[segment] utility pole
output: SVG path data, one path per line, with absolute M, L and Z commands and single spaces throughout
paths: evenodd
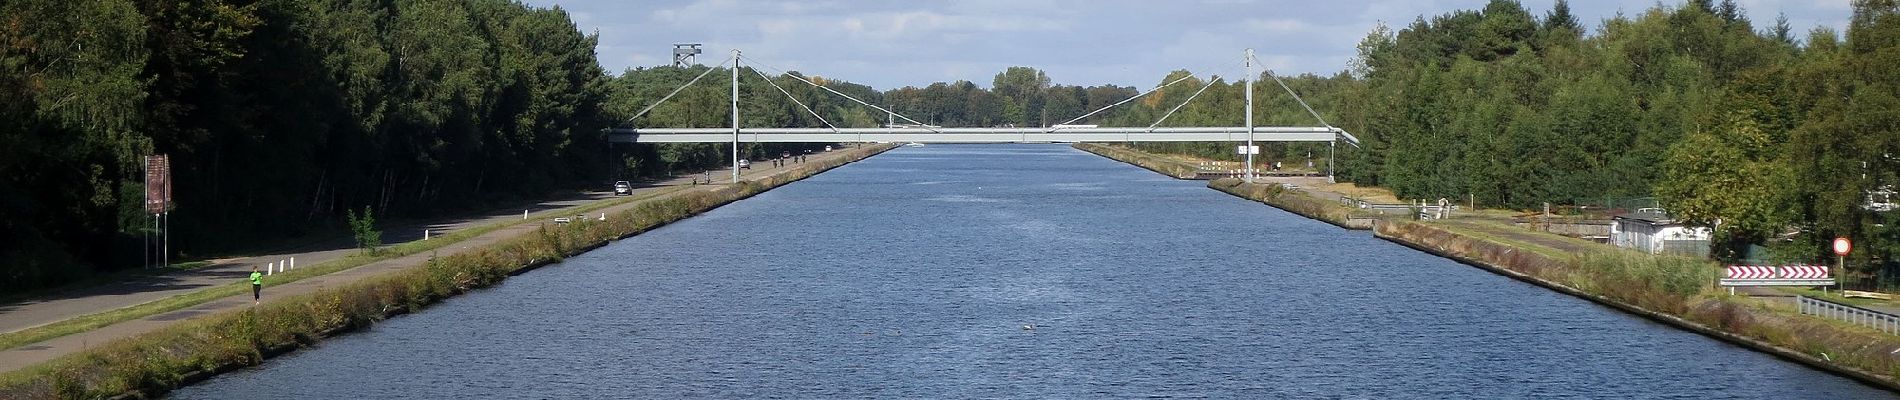
M 739 138 L 740 130 L 739 119 L 738 92 L 739 88 L 738 83 L 741 53 L 739 49 L 732 49 L 733 65 L 731 77 L 731 113 L 733 134 L 732 147 L 732 174 L 731 183 L 738 184 L 740 175 L 739 158 Z
M 1256 76 L 1253 63 L 1253 49 L 1246 48 L 1243 61 L 1246 67 L 1245 118 L 1246 129 L 1248 134 L 1247 145 L 1242 149 L 1246 156 L 1246 165 L 1247 171 L 1246 182 L 1251 183 L 1255 182 L 1254 159 L 1255 148 L 1254 139 L 1253 108 L 1254 98 L 1252 87 Z

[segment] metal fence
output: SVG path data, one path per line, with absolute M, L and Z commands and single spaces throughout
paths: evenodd
M 1708 240 L 1695 240 L 1663 239 L 1660 254 L 1667 254 L 1685 256 L 1699 258 L 1707 258 L 1710 253 L 1711 242 Z
M 1802 314 L 1826 317 L 1868 327 L 1891 334 L 1900 334 L 1900 316 L 1849 305 L 1811 298 L 1804 296 L 1796 296 L 1798 308 Z
M 1637 197 L 1629 198 L 1605 197 L 1603 198 L 1584 198 L 1574 199 L 1574 205 L 1586 209 L 1634 210 L 1645 208 L 1661 207 L 1659 201 L 1653 197 Z

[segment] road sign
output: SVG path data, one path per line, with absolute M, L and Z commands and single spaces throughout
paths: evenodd
M 1246 155 L 1250 154 L 1255 155 L 1260 154 L 1260 148 L 1258 145 L 1248 146 L 1243 145 L 1241 146 L 1237 146 L 1237 154 Z
M 1776 266 L 1741 265 L 1726 266 L 1724 278 L 1720 280 L 1721 286 L 1825 286 L 1834 284 L 1829 267 L 1822 265 L 1798 265 Z
M 168 157 L 164 155 L 154 155 L 146 157 L 146 173 L 145 180 L 146 202 L 145 206 L 147 214 L 159 214 L 171 207 L 171 199 L 172 193 Z
M 1829 277 L 1829 271 L 1827 266 L 1817 265 L 1761 266 L 1749 265 L 1733 265 L 1727 267 L 1725 277 L 1732 279 L 1767 279 L 1776 278 L 1799 279 L 1824 279 Z
M 1852 244 L 1848 238 L 1842 237 L 1837 237 L 1832 244 L 1832 249 L 1837 256 L 1846 256 L 1851 252 Z

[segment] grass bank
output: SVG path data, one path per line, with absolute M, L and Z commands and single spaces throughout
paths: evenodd
M 1320 199 L 1300 190 L 1287 190 L 1284 186 L 1276 184 L 1250 184 L 1235 178 L 1224 178 L 1210 181 L 1208 187 L 1239 197 L 1260 202 L 1297 214 L 1345 228 L 1362 230 L 1371 229 L 1375 219 L 1390 217 L 1375 213 L 1362 213 L 1357 209 L 1338 202 Z
M 1717 262 L 1692 258 L 1649 255 L 1610 248 L 1591 242 L 1512 227 L 1506 219 L 1469 218 L 1440 221 L 1415 221 L 1408 218 L 1363 214 L 1351 207 L 1274 184 L 1248 184 L 1236 179 L 1213 180 L 1207 186 L 1236 196 L 1262 202 L 1303 216 L 1349 228 L 1370 227 L 1379 237 L 1671 325 L 1895 391 L 1900 389 L 1900 337 L 1844 322 L 1800 314 L 1790 302 L 1727 295 L 1712 285 L 1721 271 Z M 1124 161 L 1165 158 L 1125 149 L 1094 153 Z
M 0 375 L 0 399 L 139 397 L 155 396 L 224 371 L 249 366 L 329 336 L 370 325 L 392 316 L 414 311 L 450 296 L 497 283 L 509 276 L 631 236 L 889 149 L 890 145 L 849 149 L 846 157 L 801 165 L 774 176 L 709 190 L 691 190 L 642 201 L 630 210 L 612 215 L 607 220 L 543 226 L 533 233 L 514 237 L 468 252 L 432 259 L 421 265 L 306 295 L 291 297 L 241 311 L 215 315 L 94 348 L 27 369 Z
M 0 349 L 9 349 L 123 322 L 196 306 L 218 299 L 249 292 L 248 284 L 241 281 L 229 283 L 141 304 L 72 318 L 36 327 L 0 334 Z M 269 287 L 345 270 L 375 262 L 434 250 L 457 242 L 521 223 L 523 221 L 504 221 L 480 225 L 434 237 L 425 241 L 416 241 L 385 247 L 375 253 L 359 253 L 297 269 L 275 274 L 265 281 Z M 635 201 L 641 201 L 686 188 L 676 186 L 660 188 L 641 195 L 615 199 L 533 214 L 530 218 L 544 220 L 557 216 L 568 216 L 587 213 Z
M 1893 353 L 1900 350 L 1900 338 L 1863 327 L 1801 314 L 1785 301 L 1766 301 L 1740 296 L 1729 296 L 1711 286 L 1721 269 L 1717 263 L 1693 258 L 1656 256 L 1613 249 L 1577 252 L 1521 241 L 1499 241 L 1493 235 L 1456 225 L 1422 221 L 1384 220 L 1375 227 L 1375 235 L 1395 242 L 1655 320 L 1888 389 L 1900 391 L 1900 360 Z
M 1149 153 L 1107 145 L 1088 143 L 1077 143 L 1071 146 L 1081 150 L 1148 169 L 1152 171 L 1180 179 L 1190 179 L 1196 177 L 1198 170 L 1197 166 L 1186 162 Z

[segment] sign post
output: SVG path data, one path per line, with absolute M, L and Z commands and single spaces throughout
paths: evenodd
M 1236 154 L 1247 156 L 1246 168 L 1240 171 L 1241 177 L 1250 183 L 1253 181 L 1254 173 L 1254 169 L 1252 161 L 1253 156 L 1260 154 L 1260 146 L 1256 145 L 1241 145 L 1236 147 Z
M 1852 249 L 1852 244 L 1851 240 L 1845 237 L 1836 237 L 1832 244 L 1832 251 L 1836 254 L 1837 258 L 1836 268 L 1841 272 L 1845 272 L 1844 261 L 1844 257 L 1850 253 Z
M 145 211 L 153 217 L 154 227 L 158 237 L 152 243 L 152 249 L 158 253 L 155 258 L 160 266 L 168 266 L 168 233 L 169 229 L 168 214 L 172 197 L 172 187 L 169 171 L 169 160 L 167 155 L 148 155 L 145 160 Z

